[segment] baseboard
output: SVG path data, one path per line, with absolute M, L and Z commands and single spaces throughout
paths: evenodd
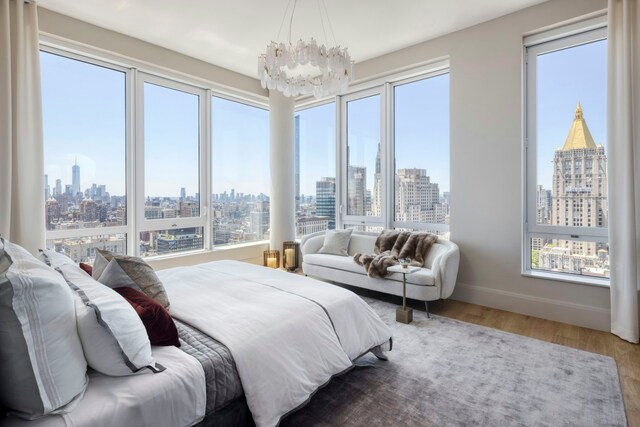
M 458 282 L 451 299 L 503 310 L 542 318 L 604 331 L 610 331 L 610 310 L 591 306 L 555 300 L 491 288 L 465 284 Z

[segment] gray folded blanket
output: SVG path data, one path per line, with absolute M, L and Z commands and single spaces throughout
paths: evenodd
M 423 267 L 429 248 L 437 241 L 437 235 L 426 232 L 413 232 L 393 230 L 383 230 L 377 238 L 374 247 L 374 254 L 366 254 L 356 253 L 353 258 L 356 263 L 363 266 L 369 277 L 384 278 L 388 273 L 388 268 L 399 263 L 398 259 L 405 258 L 411 258 L 411 266 Z

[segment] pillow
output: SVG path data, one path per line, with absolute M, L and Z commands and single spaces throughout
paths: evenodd
M 89 275 L 92 276 L 92 272 L 93 268 L 91 265 L 84 263 L 80 262 L 82 263 L 79 263 L 79 267 Z
M 75 265 L 75 263 L 72 259 L 61 253 L 50 249 L 40 249 L 40 260 L 46 264 L 54 269 L 60 266 L 65 265 Z
M 127 256 L 115 255 L 105 250 L 96 249 L 96 256 L 93 268 L 93 278 L 105 285 L 112 288 L 126 286 L 136 289 L 141 291 L 151 298 L 159 302 L 165 309 L 170 310 L 170 304 L 164 286 L 151 266 L 149 266 L 142 258 Z M 116 261 L 112 265 L 111 261 Z
M 150 344 L 145 328 L 136 312 L 127 301 L 111 289 L 101 284 L 74 265 L 65 264 L 57 268 L 76 294 L 76 315 L 79 335 L 88 365 L 100 373 L 110 376 L 125 376 L 143 372 L 145 367 L 156 373 L 165 370 L 161 365 L 157 365 L 152 357 Z
M 161 304 L 139 291 L 129 287 L 119 287 L 113 289 L 129 302 L 141 319 L 147 332 L 151 345 L 164 346 L 173 346 L 180 347 L 177 329 L 175 324 L 167 311 Z
M 325 254 L 348 256 L 347 250 L 352 232 L 352 229 L 347 229 L 345 230 L 327 230 L 324 241 L 323 246 L 319 249 L 318 253 Z
M 20 247 L 0 237 L 0 361 L 0 402 L 19 417 L 33 419 L 52 413 L 69 412 L 81 398 L 88 384 L 87 365 L 77 331 L 73 295 L 61 276 Z

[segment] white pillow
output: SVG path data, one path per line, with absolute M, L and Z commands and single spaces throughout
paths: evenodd
M 75 265 L 79 270 L 80 268 L 72 259 L 61 253 L 50 249 L 40 249 L 40 260 L 46 264 L 54 269 L 63 265 Z
M 47 414 L 69 412 L 83 395 L 88 383 L 86 372 L 87 364 L 83 353 L 76 326 L 73 295 L 63 278 L 55 271 L 38 260 L 22 248 L 0 237 L 0 361 L 0 402 L 18 416 L 29 419 L 35 419 Z
M 348 229 L 344 230 L 327 230 L 325 236 L 323 246 L 317 252 L 321 254 L 330 254 L 334 255 L 349 256 L 347 251 L 352 231 L 352 229 Z
M 77 295 L 76 302 L 76 312 L 78 331 L 86 359 L 90 367 L 101 373 L 111 376 L 125 376 L 143 372 L 147 368 L 155 373 L 163 371 L 164 367 L 155 363 L 151 351 L 151 347 L 146 330 L 139 316 L 130 304 L 116 292 L 100 283 L 74 265 L 65 264 L 57 268 Z

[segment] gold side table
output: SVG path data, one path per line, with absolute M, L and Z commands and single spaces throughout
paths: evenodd
M 403 267 L 400 265 L 395 265 L 388 268 L 388 272 L 401 273 L 403 276 L 403 290 L 402 294 L 403 298 L 403 302 L 401 307 L 397 307 L 396 312 L 396 321 L 401 323 L 408 324 L 412 322 L 413 318 L 413 309 L 406 306 L 406 275 L 414 273 L 420 270 L 420 267 L 416 267 L 412 266 Z

